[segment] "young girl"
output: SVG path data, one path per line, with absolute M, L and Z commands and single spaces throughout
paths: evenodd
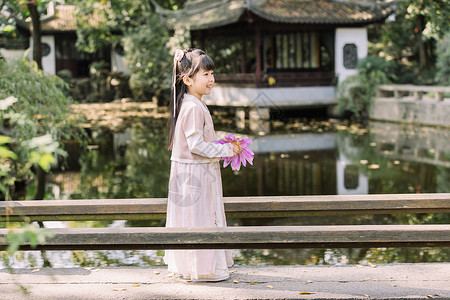
M 213 71 L 215 66 L 211 58 L 198 49 L 177 50 L 174 58 L 173 81 L 171 102 L 169 106 L 171 116 L 169 127 L 169 147 L 172 151 L 168 199 L 166 227 L 226 227 L 226 222 L 222 194 L 222 185 L 219 163 L 220 157 L 231 157 L 238 152 L 238 148 L 229 144 L 215 144 L 216 137 L 211 116 L 207 107 L 201 97 L 209 94 L 214 83 Z M 231 250 L 166 250 L 164 259 L 169 271 L 180 275 L 185 279 L 200 281 L 218 281 L 227 279 L 229 275 L 228 269 L 233 263 Z

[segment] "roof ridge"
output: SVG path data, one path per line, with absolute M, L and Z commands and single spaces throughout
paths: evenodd
M 242 13 L 246 10 L 270 22 L 281 23 L 326 24 L 358 24 L 362 25 L 380 21 L 386 18 L 393 10 L 393 6 L 396 0 L 385 0 L 382 2 L 367 3 L 360 0 L 218 0 L 214 1 L 210 0 L 196 0 L 189 2 L 192 6 L 187 5 L 182 9 L 174 11 L 170 11 L 165 9 L 158 11 L 161 19 L 167 26 L 172 28 L 179 27 L 188 28 L 192 30 L 197 30 L 217 27 L 239 22 Z

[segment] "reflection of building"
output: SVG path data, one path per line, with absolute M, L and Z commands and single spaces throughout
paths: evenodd
M 359 148 L 351 146 L 349 141 L 350 137 L 346 135 L 346 137 L 342 139 L 342 143 L 339 143 L 339 155 L 338 159 L 336 163 L 337 181 L 337 195 L 365 194 L 369 194 L 369 181 L 366 175 L 361 173 L 359 165 L 355 165 L 355 163 L 348 158 L 345 153 L 358 157 Z
M 242 168 L 237 176 L 223 176 L 225 196 L 240 195 L 275 195 L 279 196 L 288 195 L 323 195 L 336 193 L 336 133 L 308 134 L 295 134 L 262 136 L 254 138 L 250 147 L 255 153 L 254 167 Z
M 258 174 L 258 193 L 265 192 L 272 190 L 281 195 L 335 194 L 341 195 L 350 194 L 369 194 L 369 182 L 367 176 L 360 172 L 360 167 L 354 164 L 350 159 L 345 156 L 343 149 L 338 149 L 336 133 L 308 133 L 304 134 L 276 135 L 256 137 L 250 147 L 255 153 L 258 160 L 255 164 Z M 346 153 L 357 153 L 359 150 L 348 143 L 348 138 L 343 144 Z M 336 158 L 336 148 L 338 153 Z
M 170 29 L 190 29 L 192 46 L 207 49 L 222 70 L 216 76 L 217 85 L 208 99 L 210 104 L 229 106 L 254 106 L 259 107 L 288 106 L 323 106 L 336 104 L 335 89 L 335 76 L 342 80 L 349 75 L 356 73 L 357 60 L 367 55 L 367 24 L 383 21 L 391 12 L 392 1 L 379 1 L 375 3 L 367 1 L 345 1 L 320 0 L 308 1 L 276 0 L 228 0 L 222 1 L 196 0 L 187 2 L 182 10 L 174 11 L 165 10 L 152 1 L 163 20 Z M 263 92 L 266 97 L 258 97 Z M 262 101 L 267 98 L 271 101 Z
M 334 150 L 336 147 L 336 133 L 323 133 L 319 134 L 311 133 L 306 133 L 304 134 L 272 135 L 262 136 L 256 137 L 250 147 L 256 154 L 276 152 L 280 153 L 313 151 L 330 150 Z
M 444 128 L 434 127 L 425 127 L 392 123 L 370 122 L 370 129 L 376 143 L 376 150 L 385 156 L 400 160 L 423 163 L 450 168 L 450 130 Z
M 337 182 L 337 195 L 365 194 L 369 194 L 369 184 L 368 179 L 366 175 L 360 173 L 360 167 L 354 164 L 348 159 L 347 159 L 343 153 L 340 153 L 338 161 L 336 162 Z
M 128 128 L 126 130 L 122 132 L 118 132 L 113 134 L 113 146 L 115 157 L 118 159 L 124 157 L 126 149 L 128 145 L 132 139 L 132 130 Z
M 338 149 L 339 153 L 337 159 L 335 153 L 337 146 L 335 133 L 309 134 L 298 134 L 263 136 L 255 138 L 251 147 L 258 158 L 264 154 L 278 154 L 275 161 L 269 162 L 265 161 L 262 165 L 256 165 L 259 173 L 263 173 L 258 180 L 258 184 L 267 187 L 282 184 L 276 188 L 283 194 L 336 194 L 340 195 L 351 194 L 369 194 L 369 182 L 367 176 L 360 172 L 360 168 L 344 155 L 342 149 Z M 351 146 L 346 138 L 344 145 L 346 153 L 357 153 L 358 149 Z M 333 179 L 328 175 L 333 174 Z

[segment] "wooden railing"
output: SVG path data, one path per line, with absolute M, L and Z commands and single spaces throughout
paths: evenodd
M 450 194 L 443 193 L 431 194 L 402 194 L 388 195 L 384 194 L 366 195 L 347 195 L 309 196 L 225 197 L 224 202 L 227 218 L 295 217 L 306 216 L 378 214 L 413 213 L 427 213 L 450 212 Z M 44 221 L 99 220 L 156 220 L 165 219 L 167 199 L 163 198 L 143 198 L 139 199 L 101 199 L 79 200 L 15 201 L 0 202 L 0 222 Z
M 172 228 L 156 227 L 94 228 L 66 228 L 50 229 L 54 235 L 42 245 L 38 245 L 37 250 L 150 249 L 198 249 L 253 248 L 319 248 L 342 247 L 450 247 L 450 224 L 440 224 L 438 225 L 350 225 L 328 226 L 256 226 L 246 227 L 232 226 L 225 228 Z M 370 195 L 356 196 L 314 196 L 225 198 L 225 207 L 228 216 L 241 217 L 275 217 L 310 215 L 378 214 L 428 212 L 450 212 L 450 193 L 439 194 Z M 114 219 L 153 219 L 164 218 L 167 199 L 106 199 L 101 200 L 33 201 L 13 201 L 0 203 L 0 211 L 1 221 Z M 9 229 L 0 229 L 0 251 L 9 245 L 6 239 Z M 20 249 L 31 250 L 30 245 L 26 244 Z
M 261 78 L 257 78 L 256 74 L 252 73 L 224 74 L 219 74 L 215 75 L 216 82 L 219 84 L 229 84 L 235 86 L 241 86 L 248 85 L 258 87 L 295 87 L 318 86 L 330 86 L 334 85 L 335 75 L 333 72 L 273 72 L 275 73 L 263 74 Z
M 450 247 L 450 225 L 340 225 L 334 226 L 234 226 L 223 228 L 175 228 L 151 227 L 99 228 L 72 228 L 50 229 L 54 236 L 41 245 L 36 246 L 36 250 L 118 250 L 167 249 L 259 249 L 282 248 L 355 248 L 378 247 Z M 5 237 L 8 231 L 7 229 L 0 229 L 0 250 L 4 250 L 8 245 Z M 32 250 L 28 244 L 21 247 L 22 250 Z

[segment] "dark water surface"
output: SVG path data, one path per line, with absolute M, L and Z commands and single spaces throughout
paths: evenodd
M 251 147 L 255 153 L 254 165 L 235 173 L 228 167 L 222 170 L 224 196 L 319 195 L 428 193 L 450 192 L 450 131 L 446 129 L 371 122 L 366 128 L 331 120 L 321 121 L 284 123 L 275 121 L 271 124 L 272 130 L 270 134 L 249 136 L 253 141 Z M 47 189 L 47 199 L 77 199 L 167 197 L 170 162 L 170 155 L 166 147 L 165 127 L 161 122 L 155 123 L 149 122 L 139 126 L 132 126 L 120 132 L 104 131 L 93 132 L 94 141 L 86 152 L 71 155 L 65 172 L 52 172 Z M 431 262 L 450 261 L 449 248 L 382 248 L 358 249 L 299 249 L 235 250 L 235 260 L 237 264 L 256 265 L 315 264 L 353 264 L 411 262 Z M 228 225 L 322 225 L 345 224 L 427 224 L 450 223 L 450 214 L 405 214 L 401 215 L 377 215 L 250 219 L 228 219 Z M 48 251 L 45 256 L 52 267 L 86 266 L 135 266 L 162 265 L 163 251 Z M 133 221 L 47 222 L 45 226 L 88 227 L 116 226 L 165 226 L 163 221 Z M 13 263 L 13 267 L 41 267 L 45 262 L 40 252 L 18 252 Z M 221 135 L 229 129 L 225 123 L 216 127 Z

